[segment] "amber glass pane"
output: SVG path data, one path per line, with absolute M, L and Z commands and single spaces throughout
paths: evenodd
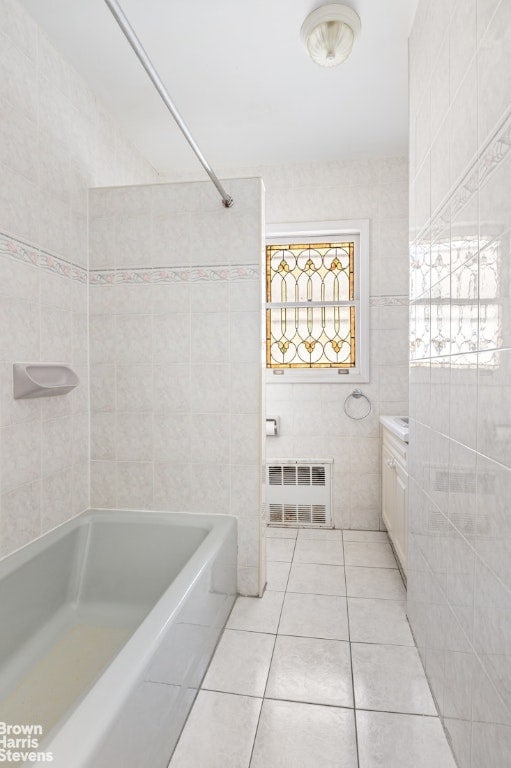
M 280 302 L 337 301 L 348 301 L 354 299 L 354 276 L 353 272 L 354 252 L 353 243 L 319 243 L 311 245 L 301 244 L 267 246 L 267 301 L 271 303 Z
M 354 307 L 332 307 L 311 307 L 267 309 L 267 366 L 274 367 L 303 368 L 308 367 L 353 367 L 355 363 L 354 328 Z
M 341 302 L 354 300 L 354 243 L 328 243 L 273 245 L 267 247 L 267 303 L 302 303 L 299 307 L 274 307 L 267 309 L 266 331 L 267 335 L 267 366 L 278 368 L 336 368 L 355 367 L 355 310 L 353 306 L 306 306 L 310 302 Z

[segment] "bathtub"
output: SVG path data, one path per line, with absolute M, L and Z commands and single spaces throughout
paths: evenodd
M 216 644 L 236 596 L 237 521 L 230 516 L 138 511 L 89 510 L 0 561 L 0 748 L 13 747 L 23 753 L 21 765 L 47 761 L 57 768 L 166 768 Z

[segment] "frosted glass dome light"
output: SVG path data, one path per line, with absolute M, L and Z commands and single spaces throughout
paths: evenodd
M 338 65 L 347 59 L 351 52 L 355 40 L 361 29 L 360 19 L 354 10 L 347 6 L 335 3 L 319 7 L 307 16 L 301 28 L 301 38 L 312 60 L 322 66 L 330 67 Z

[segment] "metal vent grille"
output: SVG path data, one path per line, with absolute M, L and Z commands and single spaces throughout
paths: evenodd
M 325 486 L 326 482 L 325 466 L 321 465 L 277 465 L 271 464 L 268 469 L 269 485 L 314 486 Z
M 269 523 L 276 525 L 314 525 L 327 526 L 327 513 L 325 505 L 301 505 L 279 504 L 269 504 L 270 518 Z
M 281 526 L 332 527 L 331 512 L 331 473 L 333 460 L 329 459 L 316 460 L 312 459 L 295 460 L 283 459 L 274 459 L 267 466 L 267 482 L 266 495 L 269 513 L 268 525 Z

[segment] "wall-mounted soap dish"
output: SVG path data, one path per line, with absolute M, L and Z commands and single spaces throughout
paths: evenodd
M 13 393 L 15 399 L 23 399 L 56 396 L 66 394 L 79 384 L 79 379 L 72 369 L 65 365 L 52 363 L 13 363 Z

